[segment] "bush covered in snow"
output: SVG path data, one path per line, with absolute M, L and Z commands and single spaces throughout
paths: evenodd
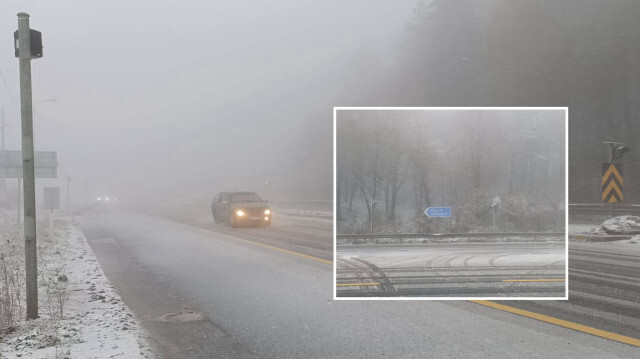
M 629 215 L 625 215 L 612 218 L 605 221 L 599 226 L 594 230 L 594 234 L 640 234 L 640 217 Z

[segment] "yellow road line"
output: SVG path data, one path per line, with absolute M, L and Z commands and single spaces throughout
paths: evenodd
M 542 321 L 567 328 L 604 338 L 635 346 L 640 347 L 640 339 L 625 336 L 583 325 L 556 318 L 549 316 L 528 311 L 488 301 L 476 300 L 471 301 L 471 302 L 515 314 Z
M 328 260 L 297 252 L 277 247 L 248 240 L 236 237 L 232 237 L 235 239 L 248 243 L 266 248 L 274 250 L 293 255 L 308 259 L 327 264 L 333 265 L 333 261 Z
M 562 278 L 550 278 L 548 279 L 515 279 L 501 280 L 504 282 L 563 282 L 566 280 Z
M 371 286 L 380 285 L 380 283 L 370 282 L 372 283 L 351 283 L 341 284 L 337 284 L 335 285 L 339 287 L 342 286 Z

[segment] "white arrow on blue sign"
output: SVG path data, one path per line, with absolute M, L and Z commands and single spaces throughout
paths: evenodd
M 429 207 L 424 213 L 429 217 L 451 217 L 451 207 Z

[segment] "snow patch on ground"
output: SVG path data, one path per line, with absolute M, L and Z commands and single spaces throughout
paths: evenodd
M 39 305 L 40 319 L 19 322 L 10 334 L 0 335 L 0 358 L 149 358 L 154 357 L 146 340 L 147 335 L 142 331 L 132 313 L 125 305 L 104 274 L 94 254 L 80 229 L 68 220 L 57 220 L 53 239 L 48 241 L 39 238 L 39 260 L 44 266 L 38 270 L 47 274 L 46 268 L 55 268 L 56 275 L 64 274 L 68 280 L 67 291 L 68 298 L 64 304 L 62 317 L 50 310 L 50 298 L 46 291 L 46 280 L 39 279 Z
M 545 254 L 532 254 L 512 255 L 496 258 L 493 262 L 495 265 L 500 266 L 539 265 L 541 264 L 548 265 L 565 260 L 565 253 L 547 253 Z

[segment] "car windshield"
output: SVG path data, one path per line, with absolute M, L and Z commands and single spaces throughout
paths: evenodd
M 256 193 L 250 192 L 242 192 L 238 193 L 234 193 L 230 194 L 230 202 L 234 203 L 243 202 L 262 202 L 262 200 Z

